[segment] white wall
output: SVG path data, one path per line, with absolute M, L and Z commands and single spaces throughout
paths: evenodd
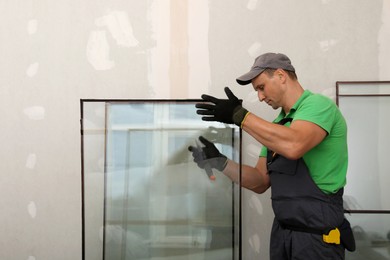
M 224 86 L 228 85 L 251 111 L 271 120 L 275 112 L 257 101 L 256 96 L 250 87 L 239 87 L 235 82 L 235 78 L 248 70 L 257 54 L 269 51 L 283 52 L 289 55 L 305 88 L 334 97 L 336 80 L 390 80 L 390 0 L 293 0 L 289 1 L 277 0 L 151 0 L 147 1 L 109 0 L 96 1 L 2 0 L 0 4 L 0 105 L 1 111 L 0 188 L 0 259 L 81 259 L 81 192 L 79 102 L 80 98 L 116 98 L 121 99 L 148 98 L 197 98 L 203 93 L 222 96 Z M 243 206 L 244 225 L 243 232 L 244 259 L 266 259 L 268 255 L 269 228 L 272 217 L 269 194 L 259 195 L 245 191 Z M 260 145 L 245 134 L 245 162 L 254 164 Z

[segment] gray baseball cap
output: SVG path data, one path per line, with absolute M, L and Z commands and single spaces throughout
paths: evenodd
M 246 85 L 250 83 L 253 79 L 259 75 L 266 69 L 281 69 L 289 71 L 295 72 L 295 68 L 293 67 L 289 58 L 285 54 L 277 53 L 266 53 L 261 55 L 256 58 L 254 63 L 249 72 L 241 76 L 236 79 L 237 83 L 241 85 Z

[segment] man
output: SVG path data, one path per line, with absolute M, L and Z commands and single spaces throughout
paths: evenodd
M 265 102 L 274 109 L 281 108 L 279 115 L 272 123 L 265 120 L 242 107 L 242 103 L 228 88 L 224 88 L 228 99 L 220 99 L 207 95 L 201 95 L 205 102 L 196 104 L 198 114 L 202 115 L 203 121 L 217 121 L 230 124 L 236 124 L 263 145 L 256 167 L 242 165 L 241 185 L 257 193 L 262 193 L 272 186 L 271 191 L 272 205 L 275 217 L 271 233 L 270 250 L 270 259 L 344 259 L 345 246 L 354 251 L 354 240 L 348 221 L 344 219 L 343 202 L 343 188 L 346 183 L 346 175 L 348 160 L 346 122 L 335 103 L 329 98 L 303 89 L 296 76 L 295 69 L 286 55 L 278 53 L 267 53 L 257 57 L 249 72 L 236 79 L 240 85 L 251 84 L 258 95 L 259 100 Z M 194 160 L 202 169 L 208 165 L 221 171 L 233 181 L 238 182 L 239 165 L 220 153 L 212 143 L 201 136 L 200 141 L 205 145 L 200 149 L 190 146 L 189 150 L 193 153 Z M 342 234 L 340 239 L 340 229 Z

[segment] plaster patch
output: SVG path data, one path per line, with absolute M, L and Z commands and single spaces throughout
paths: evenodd
M 209 53 L 210 53 L 209 46 L 209 15 L 210 13 L 208 0 L 197 0 L 195 1 L 188 1 L 188 55 L 188 91 L 187 97 L 197 97 L 204 93 L 209 92 L 209 87 L 211 84 L 211 73 Z M 172 93 L 176 93 L 177 91 L 172 89 Z M 177 88 L 183 88 L 180 84 Z M 202 20 L 198 18 L 202 16 Z
M 250 56 L 254 58 L 258 56 L 259 56 L 261 48 L 261 43 L 257 42 L 254 43 L 249 47 L 248 52 Z
M 109 70 L 115 66 L 115 62 L 111 61 L 109 57 L 110 47 L 107 41 L 106 35 L 106 31 L 92 31 L 89 36 L 89 40 L 88 40 L 86 53 L 89 63 L 97 70 Z
M 148 72 L 148 79 L 152 98 L 153 97 L 166 97 L 170 95 L 170 80 L 169 75 L 170 53 L 170 48 L 171 44 L 170 39 L 170 10 L 171 0 L 160 0 L 158 1 L 152 1 L 149 9 L 147 15 L 151 28 L 151 38 L 155 40 L 155 46 L 150 49 Z
M 319 42 L 320 47 L 323 52 L 327 51 L 337 44 L 338 41 L 334 39 L 330 39 L 328 40 L 324 40 Z
M 251 10 L 251 11 L 255 10 L 259 1 L 257 0 L 249 0 L 247 4 L 247 9 Z
M 378 55 L 379 69 L 379 74 L 380 80 L 388 80 L 390 75 L 390 63 L 388 62 L 388 58 L 390 54 L 389 44 L 390 40 L 390 1 L 383 1 L 382 14 L 382 25 L 380 29 L 379 28 L 378 39 L 379 51 Z
M 40 120 L 44 119 L 45 115 L 45 109 L 41 106 L 34 106 L 26 108 L 23 111 L 29 119 L 34 120 Z
M 39 63 L 37 62 L 30 64 L 26 71 L 27 76 L 29 77 L 33 77 L 37 74 L 39 67 Z
M 256 251 L 256 253 L 260 253 L 260 239 L 258 235 L 259 234 L 256 234 L 252 235 L 249 239 L 249 244 L 254 251 Z
M 36 33 L 37 31 L 38 25 L 38 21 L 36 19 L 32 19 L 28 21 L 27 26 L 27 30 L 28 34 L 30 34 L 31 35 Z
M 29 256 L 27 260 L 35 260 L 37 259 L 33 256 Z
M 32 200 L 28 205 L 28 212 L 31 217 L 31 218 L 35 218 L 37 214 L 37 210 L 36 205 Z
M 263 214 L 263 209 L 262 204 L 258 197 L 254 195 L 253 194 L 249 201 L 249 206 L 257 211 L 258 214 L 261 215 Z
M 334 101 L 336 100 L 336 97 L 335 88 L 328 88 L 324 90 L 320 93 L 330 98 Z
M 35 168 L 36 162 L 37 157 L 36 154 L 29 154 L 27 158 L 26 164 L 26 168 L 31 169 Z
M 119 46 L 129 47 L 133 47 L 139 44 L 138 40 L 134 37 L 133 33 L 133 29 L 128 16 L 126 12 L 122 11 L 112 11 L 108 14 L 95 20 L 95 24 L 100 27 L 106 27 L 111 34 L 111 35 L 116 41 Z

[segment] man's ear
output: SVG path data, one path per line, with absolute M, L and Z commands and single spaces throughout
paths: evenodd
M 277 69 L 275 72 L 276 75 L 278 79 L 282 81 L 283 82 L 285 82 L 287 75 L 287 74 L 284 70 L 280 69 Z

